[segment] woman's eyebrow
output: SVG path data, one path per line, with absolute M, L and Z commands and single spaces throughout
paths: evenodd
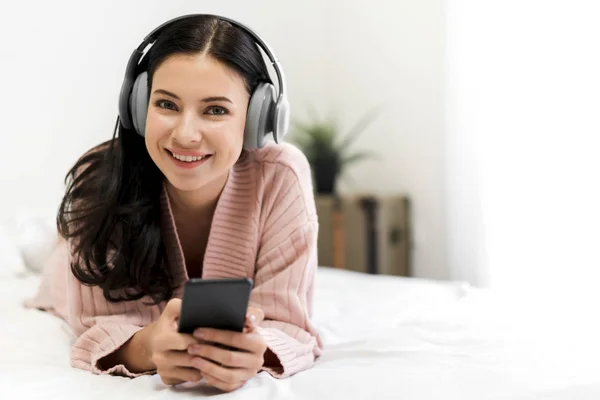
M 167 95 L 176 99 L 180 100 L 180 98 L 176 95 L 175 94 L 163 89 L 157 89 L 153 92 L 156 93 L 161 93 Z
M 201 100 L 203 102 L 223 101 L 231 103 L 233 103 L 230 99 L 224 96 L 210 96 L 212 97 L 207 97 Z M 175 94 L 163 89 L 157 89 L 153 92 L 156 93 L 161 93 L 167 95 L 176 99 L 180 100 L 180 98 Z
M 211 97 L 207 97 L 201 100 L 203 102 L 222 101 L 233 103 L 230 99 L 224 96 L 215 96 Z

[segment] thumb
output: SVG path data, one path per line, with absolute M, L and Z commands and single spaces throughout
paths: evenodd
M 162 314 L 163 317 L 169 320 L 174 321 L 178 319 L 180 314 L 182 301 L 180 300 L 182 299 L 174 298 L 170 300 L 169 300 Z
M 246 317 L 246 324 L 250 327 L 255 327 L 259 325 L 264 319 L 264 313 L 262 309 L 257 307 L 252 307 L 251 305 L 248 309 Z

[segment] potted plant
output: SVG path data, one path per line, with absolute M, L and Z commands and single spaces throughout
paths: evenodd
M 348 166 L 373 155 L 366 151 L 351 151 L 350 146 L 354 141 L 372 121 L 378 115 L 374 112 L 369 112 L 360 119 L 347 133 L 343 136 L 336 119 L 315 118 L 309 122 L 293 121 L 293 129 L 292 140 L 306 156 L 311 166 L 316 194 L 322 195 L 336 195 L 336 186 L 339 179 L 343 174 Z

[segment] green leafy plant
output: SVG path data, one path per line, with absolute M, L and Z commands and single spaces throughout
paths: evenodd
M 343 136 L 337 120 L 333 118 L 314 118 L 309 122 L 293 121 L 293 129 L 292 140 L 306 156 L 310 164 L 314 177 L 315 191 L 320 194 L 336 194 L 336 183 L 348 166 L 366 158 L 373 157 L 373 153 L 365 151 L 353 151 L 349 148 L 355 140 L 376 117 L 378 113 L 371 111 L 365 115 Z

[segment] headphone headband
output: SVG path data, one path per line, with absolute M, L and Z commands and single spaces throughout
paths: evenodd
M 268 57 L 276 72 L 278 83 L 278 97 L 283 97 L 286 90 L 285 85 L 285 81 L 282 70 L 280 68 L 279 62 L 270 48 L 254 30 L 238 21 L 218 15 L 212 14 L 189 14 L 177 17 L 165 22 L 156 28 L 145 37 L 142 42 L 134 52 L 127 67 L 127 71 L 132 73 L 127 76 L 132 76 L 141 58 L 143 57 L 145 48 L 151 43 L 155 41 L 165 28 L 181 20 L 193 17 L 200 16 L 214 17 L 229 23 L 240 28 L 252 36 L 256 43 L 261 47 Z

